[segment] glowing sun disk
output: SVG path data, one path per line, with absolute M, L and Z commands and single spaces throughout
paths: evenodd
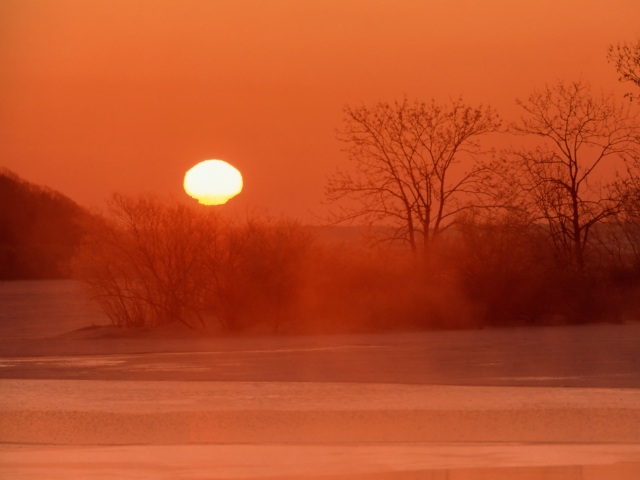
M 217 205 L 226 203 L 229 199 L 240 193 L 243 187 L 243 182 L 241 174 L 237 169 L 225 161 L 219 160 L 207 160 L 199 163 L 186 172 L 184 180 L 184 189 L 188 195 L 198 200 L 200 204 L 209 205 Z

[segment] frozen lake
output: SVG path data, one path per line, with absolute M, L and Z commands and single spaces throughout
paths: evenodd
M 640 479 L 640 324 L 628 324 L 371 335 L 223 338 L 165 333 L 154 337 L 118 333 L 104 328 L 76 330 L 108 323 L 75 282 L 5 282 L 0 288 L 0 478 L 263 479 L 474 479 Z
M 4 341 L 9 341 L 25 339 L 45 338 L 65 333 L 81 328 L 93 325 L 107 325 L 109 321 L 95 304 L 90 301 L 80 283 L 72 280 L 45 280 L 41 281 L 0 281 L 0 338 Z
M 636 480 L 640 471 L 640 389 L 605 389 L 497 387 L 299 382 L 227 382 L 43 380 L 0 380 L 3 395 L 0 401 L 0 478 L 23 479 L 109 478 L 188 479 L 416 479 L 597 479 Z

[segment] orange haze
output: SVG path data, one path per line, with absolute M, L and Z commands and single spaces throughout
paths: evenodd
M 0 163 L 32 182 L 48 185 L 87 205 L 98 205 L 112 192 L 155 192 L 183 197 L 182 182 L 185 171 L 196 162 L 211 158 L 225 159 L 235 165 L 245 177 L 245 191 L 230 203 L 259 207 L 313 221 L 312 212 L 321 214 L 325 177 L 346 161 L 334 132 L 340 126 L 343 104 L 409 97 L 444 99 L 462 94 L 468 102 L 492 103 L 506 119 L 515 116 L 514 98 L 525 98 L 534 88 L 559 79 L 585 79 L 616 94 L 626 91 L 606 57 L 607 44 L 640 36 L 640 3 L 636 0 L 462 0 L 458 2 L 417 0 L 223 0 L 3 0 L 0 4 Z

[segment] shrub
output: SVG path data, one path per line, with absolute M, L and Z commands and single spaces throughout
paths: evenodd
M 191 328 L 207 327 L 214 318 L 224 329 L 235 330 L 248 327 L 250 315 L 280 313 L 294 300 L 300 260 L 310 240 L 296 223 L 252 218 L 242 224 L 231 222 L 208 207 L 192 208 L 177 202 L 167 202 L 151 196 L 131 197 L 116 195 L 109 201 L 106 219 L 88 235 L 76 263 L 76 273 L 89 287 L 93 295 L 116 327 L 148 327 L 176 322 L 180 322 Z M 274 314 L 269 317 L 277 329 L 282 316 Z

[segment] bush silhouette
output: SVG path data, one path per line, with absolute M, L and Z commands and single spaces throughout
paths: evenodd
M 223 218 L 214 210 L 201 207 L 192 208 L 177 202 L 167 202 L 151 196 L 131 197 L 115 195 L 108 204 L 108 213 L 103 224 L 92 230 L 85 240 L 84 247 L 76 260 L 76 271 L 115 326 L 140 328 L 179 322 L 191 328 L 207 328 L 215 321 L 227 331 L 247 328 L 250 314 L 259 311 L 271 319 L 277 329 L 282 318 L 274 312 L 283 312 L 295 299 L 298 260 L 309 244 L 308 235 L 295 223 L 252 218 L 241 224 Z

